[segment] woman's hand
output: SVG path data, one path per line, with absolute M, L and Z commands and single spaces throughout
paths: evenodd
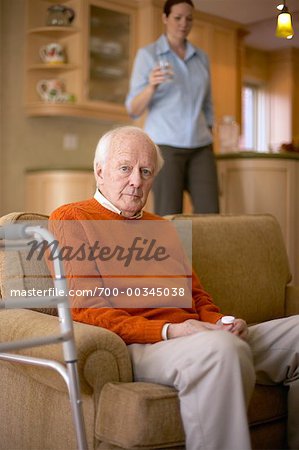
M 173 77 L 173 70 L 171 65 L 164 69 L 158 66 L 154 67 L 149 74 L 148 83 L 142 92 L 139 94 L 132 100 L 130 108 L 130 112 L 132 115 L 139 116 L 147 109 L 153 97 L 158 86 Z
M 153 68 L 149 75 L 149 83 L 152 87 L 157 88 L 161 83 L 165 82 L 166 78 L 166 75 L 164 70 L 163 70 L 158 66 L 157 66 Z
M 163 75 L 163 71 L 160 67 L 156 66 L 150 71 L 148 79 L 148 83 L 142 92 L 140 93 L 132 100 L 130 108 L 130 113 L 138 117 L 145 112 L 153 97 L 158 86 L 165 81 L 165 72 Z

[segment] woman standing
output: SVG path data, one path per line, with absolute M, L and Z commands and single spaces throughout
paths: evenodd
M 193 213 L 215 213 L 219 212 L 217 174 L 212 145 L 212 137 L 213 115 L 208 57 L 202 50 L 192 45 L 187 39 L 192 27 L 194 5 L 191 0 L 167 0 L 164 6 L 163 17 L 166 32 L 157 41 L 139 50 L 136 57 L 131 79 L 130 91 L 127 97 L 126 106 L 130 116 L 137 117 L 147 110 L 148 114 L 145 125 L 145 130 L 160 147 L 165 163 L 154 184 L 155 212 L 160 215 L 182 212 L 183 194 L 184 188 L 190 193 L 193 205 Z

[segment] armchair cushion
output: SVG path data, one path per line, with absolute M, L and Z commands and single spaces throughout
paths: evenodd
M 121 447 L 133 449 L 142 448 L 151 448 L 172 447 L 179 446 L 184 444 L 184 433 L 180 416 L 179 401 L 176 390 L 170 387 L 156 384 L 139 382 L 132 383 L 107 383 L 104 387 L 101 394 L 99 404 L 95 432 L 98 439 L 109 442 Z
M 103 387 L 99 402 L 95 429 L 96 437 L 104 442 L 108 442 L 120 447 L 134 449 L 172 447 L 184 445 L 184 432 L 180 416 L 179 401 L 176 390 L 171 387 L 148 383 L 139 382 L 131 383 L 113 383 L 109 382 Z M 258 430 L 260 426 L 273 422 L 277 428 L 281 429 L 281 423 L 287 418 L 287 387 L 281 386 L 265 386 L 257 385 L 252 397 L 248 413 L 250 427 Z M 283 438 L 279 443 L 281 449 L 284 443 Z

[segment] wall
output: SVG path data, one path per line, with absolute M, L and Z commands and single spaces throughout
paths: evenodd
M 1 171 L 0 176 L 0 215 L 24 209 L 24 177 L 26 169 L 42 167 L 55 168 L 85 168 L 92 167 L 93 156 L 95 147 L 100 136 L 106 131 L 117 124 L 105 123 L 93 120 L 74 118 L 34 118 L 26 117 L 23 110 L 24 50 L 24 26 L 25 0 L 1 0 L 0 27 L 2 66 L 2 79 L 0 83 L 0 91 L 2 110 L 0 144 Z M 79 145 L 77 151 L 63 151 L 63 137 L 65 133 L 75 133 L 78 137 Z
M 240 124 L 241 117 L 241 84 L 240 47 L 241 42 L 240 27 L 233 22 L 211 16 L 205 16 L 197 11 L 194 15 L 194 23 L 189 38 L 191 42 L 205 51 L 209 57 L 211 70 L 212 92 L 214 104 L 215 123 L 219 122 L 224 115 L 233 115 Z M 217 140 L 215 139 L 214 146 L 217 152 L 219 146 Z
M 299 146 L 299 50 L 298 48 L 293 50 L 294 55 L 293 76 L 294 83 L 293 86 L 293 139 L 297 146 Z
M 292 104 L 293 86 L 292 55 L 291 49 L 276 51 L 271 53 L 270 58 L 270 77 L 269 81 L 270 103 L 270 144 L 275 146 L 283 142 L 290 142 L 292 139 L 292 119 L 293 111 Z
M 276 147 L 283 142 L 290 142 L 292 139 L 296 141 L 299 140 L 299 122 L 298 118 L 299 104 L 299 73 L 298 69 L 299 63 L 299 54 L 298 49 L 292 48 L 268 52 L 250 48 L 245 48 L 244 80 L 247 82 L 252 82 L 263 86 L 268 93 L 269 101 L 269 113 L 270 145 Z
M 248 47 L 245 47 L 244 56 L 244 67 L 243 71 L 245 80 L 246 82 L 266 83 L 269 78 L 269 52 L 263 51 Z

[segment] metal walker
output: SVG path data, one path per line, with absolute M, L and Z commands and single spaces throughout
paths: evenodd
M 77 440 L 78 450 L 87 450 L 87 441 L 83 415 L 77 364 L 77 356 L 74 338 L 73 324 L 70 312 L 70 308 L 66 281 L 62 264 L 58 257 L 59 252 L 59 248 L 56 248 L 53 258 L 54 270 L 54 292 L 63 294 L 60 296 L 45 296 L 39 298 L 39 305 L 44 307 L 57 306 L 59 319 L 60 334 L 25 340 L 0 343 L 0 359 L 8 361 L 50 368 L 56 370 L 62 377 L 67 385 L 71 406 L 72 416 Z M 51 242 L 56 238 L 46 229 L 40 226 L 34 226 L 22 224 L 12 224 L 0 227 L 0 250 L 20 250 L 28 248 L 28 242 L 32 237 L 40 242 L 46 241 Z M 61 343 L 63 348 L 63 353 L 66 366 L 56 361 L 10 353 L 10 351 L 17 350 L 44 345 L 54 344 L 55 343 Z M 36 300 L 31 298 L 22 298 L 10 297 L 0 303 L 0 309 L 7 309 L 30 308 L 36 307 Z

